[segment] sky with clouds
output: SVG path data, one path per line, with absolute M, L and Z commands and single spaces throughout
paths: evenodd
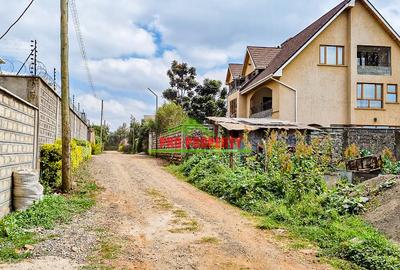
M 228 62 L 242 62 L 246 45 L 275 46 L 294 35 L 334 6 L 340 0 L 254 0 L 250 1 L 236 0 L 106 0 L 75 0 L 80 18 L 81 28 L 85 41 L 89 63 L 96 89 L 95 94 L 90 90 L 71 19 L 70 26 L 70 55 L 71 91 L 93 122 L 99 123 L 100 113 L 100 98 L 105 100 L 105 118 L 114 130 L 124 122 L 128 122 L 131 114 L 140 119 L 145 115 L 154 113 L 154 97 L 145 89 L 149 87 L 160 93 L 169 86 L 166 72 L 173 59 L 184 61 L 197 68 L 199 81 L 205 78 L 224 80 Z M 29 53 L 31 39 L 38 40 L 39 59 L 44 63 L 50 72 L 55 66 L 59 71 L 59 1 L 51 0 L 36 0 L 24 17 L 0 43 L 0 57 L 6 59 L 10 62 L 23 61 Z M 1 34 L 10 25 L 28 4 L 29 0 L 0 0 L 0 30 Z M 396 30 L 400 32 L 400 0 L 372 0 L 372 2 L 388 20 Z

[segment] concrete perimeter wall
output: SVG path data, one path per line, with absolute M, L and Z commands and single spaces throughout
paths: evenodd
M 38 109 L 32 105 L 3 88 L 0 86 L 0 218 L 7 214 L 11 211 L 11 203 L 12 173 L 17 170 L 24 169 L 35 169 L 37 162 L 37 127 Z
M 61 100 L 59 96 L 52 87 L 39 77 L 4 75 L 0 75 L 0 85 L 4 87 L 11 92 L 30 103 L 39 108 L 39 132 L 38 136 L 39 140 L 39 147 L 45 144 L 53 143 L 57 138 L 61 138 Z M 72 138 L 84 140 L 88 140 L 88 123 L 83 115 L 75 110 L 71 106 L 70 111 L 71 134 Z
M 38 169 L 38 163 L 40 152 L 40 147 L 44 144 L 54 143 L 57 139 L 61 137 L 61 100 L 59 96 L 44 80 L 39 77 L 5 75 L 0 73 L 0 218 L 11 211 L 12 196 L 11 192 L 12 184 L 12 172 L 21 169 Z M 83 115 L 70 107 L 71 134 L 72 138 L 88 140 L 88 122 Z

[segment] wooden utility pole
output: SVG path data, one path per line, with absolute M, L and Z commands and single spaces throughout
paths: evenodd
M 61 20 L 60 24 L 61 28 L 61 32 L 60 36 L 61 40 L 61 84 L 62 92 L 61 96 L 62 100 L 62 189 L 64 192 L 68 192 L 72 189 L 71 168 L 71 163 L 70 159 L 71 153 L 70 146 L 71 138 L 70 117 L 69 84 L 69 61 L 68 26 L 68 0 L 60 0 Z
M 101 100 L 101 115 L 100 130 L 100 144 L 103 148 L 103 142 L 102 138 L 103 134 L 103 114 L 104 106 L 104 102 L 105 101 Z

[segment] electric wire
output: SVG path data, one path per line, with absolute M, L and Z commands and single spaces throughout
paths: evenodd
M 94 84 L 92 75 L 89 67 L 86 49 L 83 36 L 80 27 L 80 22 L 75 0 L 70 0 L 71 5 L 70 6 L 74 26 L 75 30 L 76 36 L 80 50 L 86 72 L 89 85 L 95 97 L 97 98 L 97 96 Z
M 17 19 L 6 31 L 2 36 L 1 34 L 0 40 L 4 38 L 9 32 L 20 20 L 28 10 L 31 6 L 33 4 L 34 0 L 31 0 L 31 1 L 22 13 Z

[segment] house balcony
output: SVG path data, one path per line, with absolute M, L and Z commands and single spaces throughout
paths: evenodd
M 272 94 L 272 90 L 268 88 L 260 88 L 251 96 L 250 100 L 249 117 L 252 118 L 272 118 L 273 107 Z
M 252 107 L 251 110 L 250 118 L 271 118 L 273 110 L 265 108 L 265 106 L 259 106 L 255 107 Z

